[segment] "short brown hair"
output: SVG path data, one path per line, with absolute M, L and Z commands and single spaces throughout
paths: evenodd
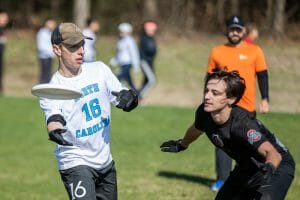
M 212 73 L 208 73 L 206 77 L 205 78 L 205 88 L 206 88 L 208 81 L 212 79 L 223 80 L 226 84 L 227 85 L 226 90 L 226 94 L 227 98 L 229 98 L 236 97 L 236 101 L 232 104 L 235 104 L 239 102 L 243 95 L 246 87 L 244 78 L 243 78 L 239 75 L 238 71 L 234 71 L 228 72 L 226 67 L 223 69 L 222 69 L 218 67 L 214 68 Z

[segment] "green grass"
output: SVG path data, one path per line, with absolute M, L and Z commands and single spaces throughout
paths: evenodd
M 151 106 L 143 106 L 130 113 L 125 113 L 113 108 L 112 115 L 111 146 L 118 173 L 119 200 L 211 200 L 216 194 L 208 189 L 214 177 L 214 148 L 205 136 L 196 141 L 187 151 L 177 154 L 161 153 L 158 146 L 165 140 L 180 138 L 193 120 L 194 116 L 194 108 L 183 108 Z M 26 199 L 35 200 L 58 200 L 68 199 L 58 173 L 53 151 L 55 145 L 47 140 L 46 130 L 42 113 L 39 107 L 37 99 L 31 98 L 1 97 L 0 102 L 1 113 L 0 118 L 0 195 L 2 200 Z M 270 113 L 271 114 L 258 116 L 290 149 L 298 165 L 300 164 L 300 153 L 299 144 L 300 138 L 298 125 L 300 120 L 300 114 Z M 300 196 L 300 187 L 299 168 L 297 168 L 296 177 L 286 199 L 295 200 Z

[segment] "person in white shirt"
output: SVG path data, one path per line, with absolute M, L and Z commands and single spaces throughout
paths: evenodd
M 37 48 L 39 61 L 40 67 L 40 75 L 39 82 L 42 83 L 47 83 L 50 81 L 52 73 L 52 60 L 55 55 L 54 54 L 52 50 L 51 38 L 51 34 L 53 30 L 56 26 L 56 22 L 53 18 L 49 18 L 45 20 L 45 21 L 42 28 L 37 32 L 36 39 Z
M 82 32 L 84 35 L 89 37 L 93 39 L 91 40 L 86 40 L 84 46 L 85 53 L 84 56 L 84 62 L 92 62 L 96 61 L 96 45 L 97 37 L 96 33 L 100 30 L 100 24 L 97 19 L 93 18 L 89 18 L 86 23 L 86 27 L 87 26 Z
M 53 46 L 53 51 L 57 57 L 59 65 L 58 70 L 53 75 L 50 82 L 52 84 L 58 84 L 80 89 L 83 96 L 77 99 L 69 100 L 59 100 L 40 98 L 40 106 L 44 112 L 47 125 L 49 139 L 57 144 L 55 153 L 61 178 L 68 193 L 70 200 L 77 199 L 85 200 L 96 199 L 103 199 L 117 200 L 117 184 L 116 171 L 110 149 L 111 103 L 121 109 L 128 112 L 138 106 L 138 99 L 137 95 L 133 90 L 129 90 L 122 85 L 112 72 L 109 67 L 102 62 L 83 62 L 85 39 L 92 39 L 83 35 L 80 29 L 74 23 L 63 23 L 54 29 L 51 37 L 51 41 Z
M 136 91 L 136 88 L 134 84 L 131 76 L 130 73 L 132 66 L 135 71 L 139 70 L 140 66 L 140 57 L 138 48 L 136 43 L 133 37 L 132 38 L 132 33 L 133 29 L 131 24 L 129 23 L 123 22 L 125 23 L 121 23 L 118 27 L 120 37 L 117 43 L 117 51 L 115 57 L 111 59 L 110 64 L 113 65 L 117 64 L 120 68 L 120 72 L 117 76 L 120 81 L 126 81 L 131 88 Z

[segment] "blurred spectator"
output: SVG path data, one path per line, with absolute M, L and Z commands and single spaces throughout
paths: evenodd
M 42 83 L 47 83 L 50 81 L 52 73 L 52 60 L 55 55 L 54 54 L 52 50 L 51 37 L 52 32 L 56 26 L 56 22 L 53 18 L 49 18 L 45 20 L 45 21 L 42 28 L 38 31 L 36 36 L 37 48 L 40 66 L 40 75 L 39 82 Z
M 246 35 L 244 41 L 250 44 L 253 44 L 255 40 L 259 37 L 259 32 L 257 26 L 254 24 L 249 24 L 247 25 L 246 26 Z
M 87 21 L 86 25 L 87 27 L 82 31 L 85 36 L 92 38 L 92 40 L 86 40 L 84 46 L 84 52 L 85 50 L 84 57 L 84 62 L 92 62 L 96 61 L 96 44 L 97 38 L 96 34 L 100 29 L 100 24 L 97 19 L 93 18 L 89 18 Z
M 145 21 L 142 25 L 142 31 L 140 41 L 140 46 L 141 66 L 144 78 L 143 80 L 141 89 L 139 91 L 139 97 L 140 99 L 144 98 L 144 97 L 151 87 L 153 87 L 156 81 L 156 79 L 154 69 L 154 59 L 156 55 L 157 51 L 157 45 L 155 40 L 155 36 L 157 31 L 158 26 L 156 22 L 152 21 L 148 20 L 150 21 Z
M 121 23 L 118 27 L 120 37 L 117 43 L 117 51 L 115 57 L 110 60 L 110 64 L 114 66 L 118 65 L 120 67 L 120 71 L 118 75 L 117 74 L 117 78 L 121 81 L 125 80 L 131 88 L 135 90 L 136 92 L 136 88 L 132 80 L 130 73 L 132 66 L 134 70 L 138 71 L 140 66 L 140 58 L 137 45 L 133 37 L 132 38 L 132 33 L 133 29 L 131 24 L 129 23 Z
M 6 39 L 7 41 L 5 34 L 5 30 L 7 25 L 9 21 L 9 17 L 6 11 L 4 10 L 0 10 L 0 95 L 2 94 L 4 89 L 3 85 L 3 81 L 4 63 L 4 54 Z

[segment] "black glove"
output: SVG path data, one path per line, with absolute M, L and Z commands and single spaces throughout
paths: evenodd
M 275 171 L 276 170 L 274 165 L 270 163 L 262 163 L 257 161 L 252 157 L 251 156 L 251 160 L 254 165 L 255 163 L 255 165 L 259 171 L 251 177 L 249 181 L 248 180 L 248 185 L 254 187 L 264 185 L 269 185 L 272 177 L 274 175 Z
M 187 147 L 183 147 L 181 144 L 181 139 L 177 140 L 171 140 L 163 143 L 160 147 L 161 151 L 165 152 L 169 152 L 176 153 L 184 150 L 188 148 Z
M 54 130 L 49 132 L 49 140 L 50 140 L 60 145 L 69 146 L 73 146 L 73 144 L 67 141 L 63 138 L 62 133 L 66 132 L 66 129 L 56 129 Z
M 119 92 L 112 91 L 111 94 L 117 97 L 117 101 L 119 101 L 117 108 L 123 109 L 123 111 L 129 112 L 135 108 L 137 107 L 138 103 L 138 96 L 134 90 L 130 89 L 131 90 L 122 90 Z

